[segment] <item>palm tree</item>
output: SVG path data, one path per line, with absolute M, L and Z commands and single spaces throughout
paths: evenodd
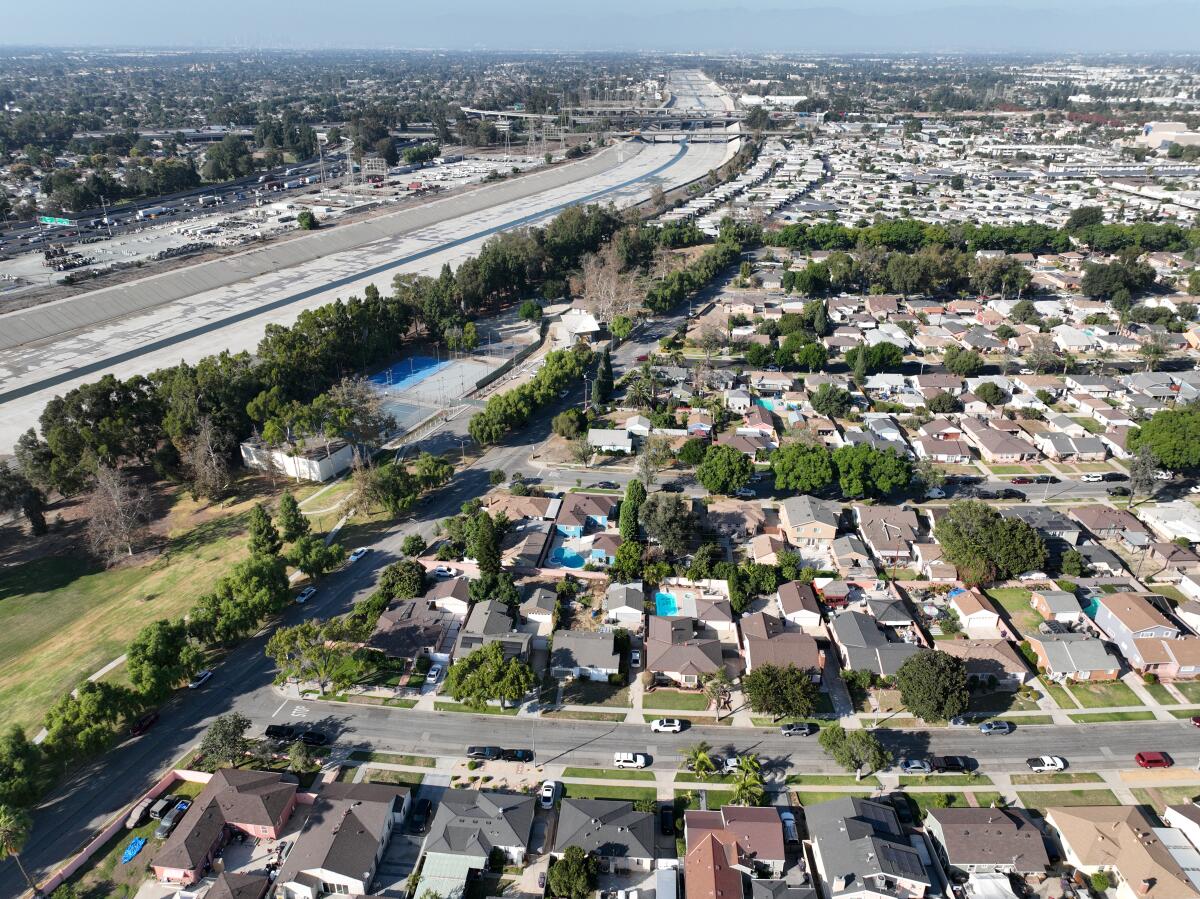
M 716 767 L 710 753 L 712 747 L 706 742 L 702 741 L 689 748 L 685 756 L 688 766 L 693 773 L 701 777 L 713 773 Z
M 28 837 L 32 822 L 28 813 L 23 810 L 5 805 L 0 805 L 0 860 L 12 856 L 29 887 L 36 897 L 40 895 L 37 885 L 31 878 L 21 863 L 18 856 Z
M 761 805 L 765 798 L 765 793 L 761 771 L 761 764 L 755 754 L 740 757 L 733 786 L 733 799 L 735 804 L 746 805 Z
M 725 669 L 721 668 L 707 679 L 704 686 L 705 694 L 716 707 L 718 721 L 721 721 L 721 711 L 722 705 L 728 698 L 731 682 Z

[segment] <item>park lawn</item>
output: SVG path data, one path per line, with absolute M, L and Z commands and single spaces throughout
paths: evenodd
M 645 693 L 643 699 L 643 708 L 656 709 L 699 711 L 706 711 L 711 704 L 709 697 L 701 692 L 692 693 L 660 688 L 650 692 Z
M 1096 806 L 1121 805 L 1113 791 L 1106 789 L 1075 789 L 1077 790 L 1035 791 L 1018 792 L 1019 799 L 1026 808 L 1035 809 L 1043 813 L 1047 808 L 1061 806 Z
M 598 705 L 614 707 L 629 707 L 631 703 L 629 686 L 615 686 L 606 682 L 595 681 L 585 678 L 576 678 L 565 684 L 562 689 L 562 703 L 566 705 Z
M 1015 774 L 1010 778 L 1014 784 L 1067 784 L 1090 783 L 1102 783 L 1103 779 L 1099 774 L 1088 772 L 1044 772 L 1040 773 Z
M 794 774 L 786 777 L 786 784 L 791 785 L 838 786 L 860 786 L 864 787 L 879 786 L 878 778 L 873 775 L 865 777 L 858 781 L 854 775 Z
M 1015 627 L 1023 634 L 1031 633 L 1036 634 L 1038 627 L 1043 620 L 1041 616 L 1029 605 L 1030 591 L 1022 588 L 991 588 L 984 591 L 986 595 L 1003 608 Z
M 606 780 L 655 780 L 655 774 L 651 771 L 631 769 L 618 769 L 575 767 L 566 767 L 563 772 L 563 777 Z
M 1072 695 L 1062 685 L 1045 681 L 1041 681 L 1041 687 L 1055 702 L 1062 709 L 1074 709 L 1078 707 L 1078 703 L 1073 700 Z
M 1150 806 L 1157 812 L 1161 812 L 1167 805 L 1189 804 L 1194 797 L 1200 796 L 1200 784 L 1192 786 L 1172 786 L 1137 788 L 1132 789 L 1132 793 L 1139 803 Z
M 1144 684 L 1145 689 L 1150 693 L 1159 704 L 1164 705 L 1178 705 L 1180 701 L 1161 683 L 1156 682 Z
M 425 756 L 379 752 L 364 750 L 355 750 L 350 754 L 349 758 L 354 761 L 403 765 L 415 767 L 426 767 L 431 768 L 436 766 L 436 759 Z
M 363 780 L 370 783 L 379 783 L 408 786 L 414 788 L 422 784 L 425 774 L 418 772 L 409 772 L 380 769 L 369 769 Z
M 601 799 L 610 799 L 636 801 L 641 799 L 656 800 L 657 796 L 656 788 L 650 787 L 616 786 L 596 784 L 567 783 L 563 785 L 564 795 L 574 798 Z
M 91 674 L 125 652 L 129 642 L 143 626 L 157 619 L 179 617 L 247 554 L 244 530 L 246 517 L 249 501 L 198 525 L 170 530 L 163 553 L 105 570 L 85 558 L 82 553 L 44 558 L 6 568 L 0 590 L 0 727 L 18 724 L 36 732 L 46 709 Z M 176 502 L 167 520 L 185 521 L 199 506 L 183 497 Z
M 435 711 L 490 715 L 502 715 L 515 716 L 519 710 L 515 707 L 509 708 L 487 705 L 479 709 L 455 702 L 435 702 Z
M 1068 688 L 1083 708 L 1143 706 L 1142 702 L 1127 685 L 1119 681 L 1090 683 L 1075 683 Z
M 542 712 L 540 717 L 573 720 L 612 721 L 624 721 L 626 713 L 616 712 L 597 712 L 577 710 L 559 710 L 561 711 Z
M 1154 712 L 1148 711 L 1130 711 L 1083 713 L 1074 713 L 1067 716 L 1074 722 L 1083 724 L 1090 723 L 1104 723 L 1155 720 Z
M 1200 681 L 1178 681 L 1172 685 L 1183 694 L 1190 703 L 1200 703 Z

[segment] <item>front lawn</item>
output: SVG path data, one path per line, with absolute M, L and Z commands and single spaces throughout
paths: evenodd
M 1034 791 L 1018 792 L 1019 799 L 1026 808 L 1035 809 L 1044 814 L 1046 808 L 1061 806 L 1098 806 L 1121 805 L 1113 791 L 1106 789 L 1078 789 L 1076 790 L 1046 791 Z
M 563 772 L 563 777 L 608 780 L 655 780 L 655 775 L 652 771 L 632 769 L 619 769 L 572 767 L 567 767 Z
M 562 703 L 566 705 L 598 705 L 614 707 L 630 707 L 629 687 L 614 685 L 604 681 L 594 681 L 583 677 L 566 682 L 562 689 Z
M 1178 705 L 1179 701 L 1163 684 L 1157 682 L 1153 683 L 1144 684 L 1145 688 L 1154 698 L 1160 705 Z
M 1094 723 L 1128 722 L 1132 721 L 1155 720 L 1154 712 L 1148 711 L 1128 711 L 1085 713 L 1073 713 L 1068 716 L 1074 722 L 1083 724 Z
M 361 750 L 354 750 L 349 757 L 352 761 L 367 762 L 372 762 L 431 768 L 436 766 L 436 759 L 427 756 L 423 756 Z
M 501 715 L 516 716 L 518 708 L 505 708 L 489 705 L 477 708 L 454 702 L 435 702 L 435 711 L 491 715 Z
M 1099 774 L 1087 772 L 1071 772 L 1050 772 L 1019 774 L 1014 774 L 1011 779 L 1014 784 L 1062 784 L 1095 783 L 1103 782 L 1103 778 Z
M 642 799 L 657 800 L 657 792 L 655 788 L 649 787 L 615 786 L 596 784 L 567 783 L 563 785 L 564 795 L 576 798 L 603 799 L 613 799 L 635 801 Z
M 984 713 L 994 715 L 1005 712 L 1024 711 L 1033 711 L 1039 708 L 1036 700 L 1029 699 L 1011 691 L 997 691 L 990 693 L 973 693 L 970 698 L 969 713 Z
M 607 712 L 575 710 L 557 710 L 559 711 L 542 712 L 540 717 L 544 718 L 574 720 L 611 721 L 624 721 L 626 716 L 620 712 Z
M 413 789 L 422 783 L 425 775 L 419 772 L 408 772 L 380 769 L 369 769 L 365 778 L 366 782 L 408 786 Z
M 1150 806 L 1159 813 L 1169 805 L 1190 804 L 1195 797 L 1200 796 L 1200 784 L 1192 786 L 1174 786 L 1135 788 L 1131 791 L 1139 803 Z
M 838 786 L 879 786 L 879 780 L 873 775 L 867 776 L 859 780 L 853 775 L 796 774 L 786 777 L 786 784 L 791 785 Z
M 952 786 L 960 787 L 981 786 L 991 786 L 993 782 L 990 778 L 984 775 L 973 774 L 933 774 L 928 776 L 922 775 L 900 775 L 899 780 L 900 786 L 927 786 L 931 787 Z
M 1075 683 L 1068 687 L 1083 708 L 1123 707 L 1144 705 L 1126 684 L 1118 681 L 1091 683 Z
M 709 698 L 704 692 L 684 692 L 679 690 L 659 688 L 653 691 L 645 693 L 643 700 L 643 707 L 649 709 L 685 710 L 692 711 L 705 711 L 712 705 Z
M 1172 684 L 1179 692 L 1185 696 L 1189 703 L 1200 703 L 1200 681 L 1177 681 Z

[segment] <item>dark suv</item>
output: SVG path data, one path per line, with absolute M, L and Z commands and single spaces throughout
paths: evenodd
M 968 773 L 975 767 L 972 759 L 962 756 L 932 756 L 929 760 L 934 771 L 939 773 L 948 772 Z
M 491 746 L 469 746 L 466 752 L 467 758 L 471 759 L 488 761 L 500 759 L 503 753 L 501 747 Z
M 265 736 L 269 739 L 281 742 L 290 742 L 296 739 L 297 734 L 297 730 L 293 725 L 273 724 L 267 726 L 265 730 Z

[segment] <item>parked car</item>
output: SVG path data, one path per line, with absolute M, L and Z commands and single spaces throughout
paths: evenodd
M 1200 727 L 1200 716 L 1193 716 L 1190 720 L 1193 726 Z
M 682 485 L 676 482 L 668 482 L 660 486 L 661 492 L 676 493 L 682 493 L 684 489 Z
M 1010 479 L 1010 483 L 1014 485 L 1025 485 L 1033 483 L 1032 477 L 1020 476 L 1018 477 L 1014 477 Z
M 1040 756 L 1027 759 L 1026 763 L 1030 770 L 1035 773 L 1059 772 L 1066 770 L 1067 764 L 1063 758 L 1055 756 Z
M 141 826 L 148 820 L 150 808 L 156 801 L 153 797 L 146 797 L 137 803 L 130 811 L 125 822 L 126 829 L 134 829 Z
M 297 735 L 297 728 L 291 725 L 281 724 L 273 724 L 267 726 L 265 730 L 265 736 L 269 739 L 281 742 L 291 742 L 295 740 Z
M 158 820 L 181 798 L 173 794 L 168 794 L 161 797 L 150 805 L 149 812 L 149 817 L 154 820 Z
M 432 804 L 430 800 L 426 798 L 421 798 L 414 803 L 411 818 L 411 828 L 414 833 L 420 833 L 425 831 L 428 826 Z
M 740 487 L 735 492 L 735 496 L 741 498 L 755 498 L 757 494 L 751 489 L 747 487 Z
M 931 756 L 929 762 L 935 772 L 940 773 L 952 772 L 957 773 L 968 773 L 976 767 L 974 760 L 965 756 Z
M 1163 470 L 1156 470 L 1154 477 L 1158 480 L 1165 481 L 1171 480 L 1173 476 L 1171 472 Z
M 666 804 L 661 807 L 659 812 L 660 828 L 661 835 L 670 836 L 674 834 L 674 820 L 675 816 L 673 804 Z
M 1138 766 L 1144 768 L 1167 768 L 1173 766 L 1173 760 L 1166 752 L 1140 752 L 1135 755 L 1135 761 Z
M 982 735 L 1005 735 L 1011 733 L 1015 728 L 1011 722 L 1000 720 L 994 720 L 982 723 L 979 727 L 979 730 Z
M 996 497 L 1001 500 L 1007 500 L 1021 502 L 1025 502 L 1027 498 L 1024 493 L 1018 490 L 1010 488 L 1002 488 L 996 492 Z
M 1106 492 L 1109 496 L 1120 497 L 1127 497 L 1131 495 L 1131 491 L 1130 488 L 1119 485 L 1113 487 L 1107 488 Z
M 660 733 L 680 733 L 684 728 L 684 724 L 682 720 L 673 718 L 661 718 L 650 721 L 650 727 L 653 732 Z
M 641 753 L 619 752 L 615 752 L 613 758 L 613 767 L 620 769 L 629 768 L 639 769 L 647 767 L 650 763 L 647 755 Z
M 130 735 L 137 736 L 144 734 L 159 718 L 159 713 L 156 711 L 150 711 L 138 718 L 130 727 Z
M 1051 475 L 1037 475 L 1032 479 L 1034 484 L 1056 484 L 1061 481 L 1058 477 Z
M 434 665 L 426 672 L 426 683 L 436 684 L 440 678 L 442 673 L 442 669 L 440 665 Z
M 1107 472 L 1102 474 L 1102 480 L 1106 482 L 1122 482 L 1128 480 L 1128 475 L 1117 472 Z
M 598 489 L 612 490 L 619 489 L 619 485 L 613 481 L 604 481 L 598 482 L 592 486 Z
M 552 780 L 547 780 L 542 785 L 539 791 L 539 803 L 543 809 L 549 809 L 553 808 L 557 797 L 558 789 L 558 785 L 556 781 Z
M 798 736 L 803 737 L 811 736 L 819 731 L 819 727 L 816 724 L 808 722 L 794 722 L 782 725 L 781 724 L 780 731 L 781 736 L 788 737 Z
M 1104 479 L 1102 475 L 1098 473 L 1085 473 L 1080 476 L 1079 481 L 1086 483 L 1096 483 L 1103 482 Z
M 506 761 L 523 762 L 531 762 L 534 758 L 534 754 L 532 750 L 526 749 L 505 749 L 502 753 L 502 760 Z
M 933 767 L 929 762 L 923 759 L 907 758 L 901 758 L 897 766 L 902 773 L 916 775 L 927 775 L 933 773 Z
M 309 586 L 296 595 L 295 602 L 302 604 L 316 594 L 317 590 L 314 586 Z
M 162 817 L 154 835 L 156 839 L 164 840 L 171 834 L 181 819 L 191 806 L 191 799 L 181 799 Z
M 469 746 L 466 752 L 467 759 L 490 761 L 499 759 L 502 755 L 502 748 L 494 746 Z
M 928 499 L 942 499 L 946 497 L 945 491 L 937 487 L 931 487 L 926 492 L 925 497 Z
M 796 843 L 800 841 L 798 828 L 795 815 L 791 810 L 781 809 L 779 815 L 783 829 L 786 841 Z
M 642 655 L 640 649 L 632 649 L 630 652 L 630 669 L 640 669 L 642 662 Z
M 1024 581 L 1047 580 L 1047 574 L 1042 571 L 1029 571 L 1018 575 L 1019 580 Z
M 191 679 L 187 685 L 188 689 L 198 689 L 204 685 L 213 675 L 213 671 L 209 669 L 204 669 L 198 673 Z
M 457 570 L 445 565 L 437 565 L 432 570 L 433 575 L 437 578 L 444 579 L 455 577 L 457 574 Z
M 307 730 L 301 734 L 299 738 L 302 743 L 308 746 L 318 747 L 323 746 L 330 742 L 328 735 L 316 730 Z
M 966 495 L 971 495 L 980 500 L 994 500 L 1000 497 L 997 493 L 990 490 L 978 489 Z
M 736 774 L 740 767 L 740 758 L 735 755 L 724 758 L 721 763 L 719 773 L 724 776 Z
M 370 548 L 360 547 L 351 552 L 348 558 L 348 562 L 352 563 L 357 561 L 366 555 L 371 551 Z

